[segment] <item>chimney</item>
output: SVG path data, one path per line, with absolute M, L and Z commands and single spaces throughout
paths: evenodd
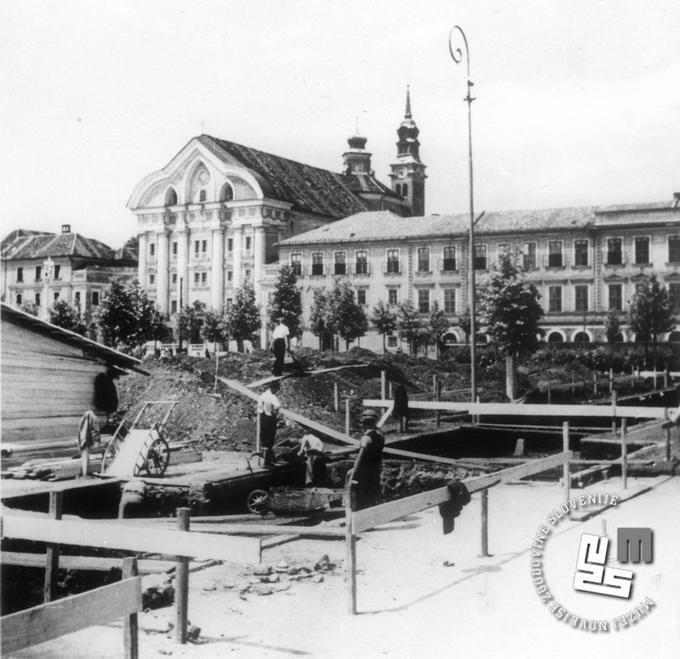
M 71 225 L 69 224 L 62 224 L 61 227 L 61 233 L 64 234 L 70 234 L 71 232 Z

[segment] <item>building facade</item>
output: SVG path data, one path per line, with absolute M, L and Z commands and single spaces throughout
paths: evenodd
M 604 320 L 609 310 L 620 311 L 622 319 L 639 281 L 653 273 L 667 287 L 680 324 L 680 195 L 671 202 L 603 208 L 574 208 L 486 213 L 476 226 L 474 260 L 477 287 L 482 291 L 485 279 L 503 252 L 515 254 L 529 279 L 538 287 L 545 312 L 543 326 L 547 342 L 589 342 L 604 339 Z M 434 215 L 402 219 L 389 212 L 367 212 L 341 220 L 323 230 L 315 230 L 281 241 L 280 264 L 290 264 L 298 273 L 303 293 L 304 325 L 309 328 L 309 314 L 315 290 L 332 287 L 337 280 L 348 280 L 367 313 L 381 300 L 396 311 L 401 303 L 409 299 L 425 320 L 436 302 L 451 322 L 447 342 L 462 342 L 466 338 L 457 323 L 468 307 L 470 257 L 467 233 L 469 222 L 468 215 Z M 371 329 L 360 345 L 372 349 L 381 349 L 383 340 Z M 318 346 L 318 339 L 307 328 L 303 336 L 303 345 Z M 622 322 L 622 340 L 635 340 L 632 331 Z M 388 338 L 388 348 L 397 349 L 400 343 L 395 335 Z M 669 338 L 680 340 L 680 332 Z
M 412 215 L 408 194 L 401 195 L 379 181 L 371 168 L 371 154 L 365 150 L 366 138 L 355 135 L 348 139 L 348 148 L 343 155 L 343 173 L 336 173 L 206 135 L 193 138 L 164 168 L 145 177 L 134 189 L 127 206 L 137 216 L 139 243 L 138 279 L 162 312 L 171 318 L 183 308 L 197 301 L 220 313 L 232 303 L 236 290 L 248 282 L 253 286 L 257 301 L 263 308 L 262 341 L 266 340 L 266 305 L 278 273 L 278 243 L 285 238 L 327 225 L 349 215 L 376 209 L 386 209 L 398 216 Z
M 113 278 L 131 279 L 137 276 L 137 255 L 129 249 L 114 250 L 99 241 L 72 232 L 70 225 L 64 224 L 60 234 L 21 230 L 14 231 L 2 240 L 2 264 L 0 286 L 3 301 L 13 308 L 32 308 L 43 317 L 47 317 L 49 308 L 58 299 L 64 300 L 79 310 L 83 316 L 91 314 L 99 305 L 106 287 Z

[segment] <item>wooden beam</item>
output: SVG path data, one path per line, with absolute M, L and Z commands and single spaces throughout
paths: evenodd
M 354 528 L 357 533 L 429 508 L 449 500 L 450 494 L 446 486 L 386 503 L 353 513 Z M 524 477 L 558 467 L 571 457 L 571 452 L 558 454 L 499 471 L 480 477 L 463 480 L 470 494 L 503 482 L 520 479 Z
M 89 556 L 69 556 L 61 554 L 59 558 L 60 569 L 71 570 L 109 571 L 115 567 L 119 567 L 121 559 L 113 557 L 109 558 Z M 26 567 L 45 568 L 45 555 L 41 553 L 17 552 L 3 551 L 0 555 L 0 564 Z M 166 572 L 174 567 L 174 562 L 151 559 L 138 560 L 138 569 L 140 574 L 149 574 Z
M 260 550 L 260 540 L 252 538 L 219 536 L 211 534 L 154 529 L 152 533 L 145 527 L 105 522 L 93 524 L 89 521 L 59 521 L 12 514 L 6 514 L 1 517 L 3 537 L 81 546 L 85 546 L 162 554 L 172 553 L 176 555 L 201 559 L 216 559 L 240 563 L 258 563 Z
M 594 417 L 641 418 L 671 420 L 670 409 L 661 407 L 619 406 L 612 410 L 612 405 L 553 405 L 498 403 L 479 403 L 422 401 L 409 403 L 409 408 L 428 410 L 457 411 L 465 411 L 473 415 L 496 416 L 524 416 L 529 417 L 542 416 L 565 417 Z M 376 399 L 364 399 L 363 404 L 367 407 L 386 407 L 391 401 Z
M 105 624 L 140 610 L 142 606 L 141 577 L 133 577 L 122 581 L 66 598 L 34 607 L 0 618 L 2 656 L 27 647 L 48 641 L 93 625 Z

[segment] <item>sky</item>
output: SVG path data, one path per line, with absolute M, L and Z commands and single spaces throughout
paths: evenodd
M 467 36 L 474 93 L 472 112 L 475 206 L 478 211 L 617 204 L 669 200 L 680 188 L 680 5 L 677 0 L 525 0 L 521 2 L 410 0 L 164 0 L 57 0 L 4 0 L 0 5 L 0 149 L 2 153 L 0 211 L 3 235 L 18 227 L 58 232 L 62 223 L 71 223 L 72 230 L 117 247 L 136 232 L 136 220 L 125 205 L 135 185 L 146 175 L 164 166 L 192 137 L 206 133 L 323 168 L 340 171 L 347 138 L 358 129 L 367 139 L 377 177 L 388 183 L 389 164 L 396 154 L 396 130 L 403 117 L 406 85 L 410 85 L 413 116 L 420 130 L 421 159 L 427 166 L 426 213 L 468 212 L 468 140 L 465 65 L 452 62 L 448 44 L 450 27 L 460 24 Z

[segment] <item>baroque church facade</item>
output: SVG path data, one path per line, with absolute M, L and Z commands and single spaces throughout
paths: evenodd
M 405 117 L 398 129 L 397 155 L 391 165 L 391 187 L 380 182 L 371 168 L 371 154 L 366 149 L 367 139 L 357 134 L 348 139 L 348 148 L 343 154 L 343 172 L 337 173 L 207 135 L 192 138 L 164 168 L 150 174 L 136 185 L 127 206 L 137 216 L 139 243 L 138 279 L 162 312 L 170 318 L 197 300 L 218 313 L 231 305 L 236 290 L 248 282 L 253 286 L 265 320 L 268 294 L 273 288 L 278 272 L 278 243 L 286 238 L 318 228 L 353 214 L 382 209 L 401 217 L 424 213 L 425 167 L 420 160 L 417 127 L 411 115 L 410 95 L 407 90 Z

